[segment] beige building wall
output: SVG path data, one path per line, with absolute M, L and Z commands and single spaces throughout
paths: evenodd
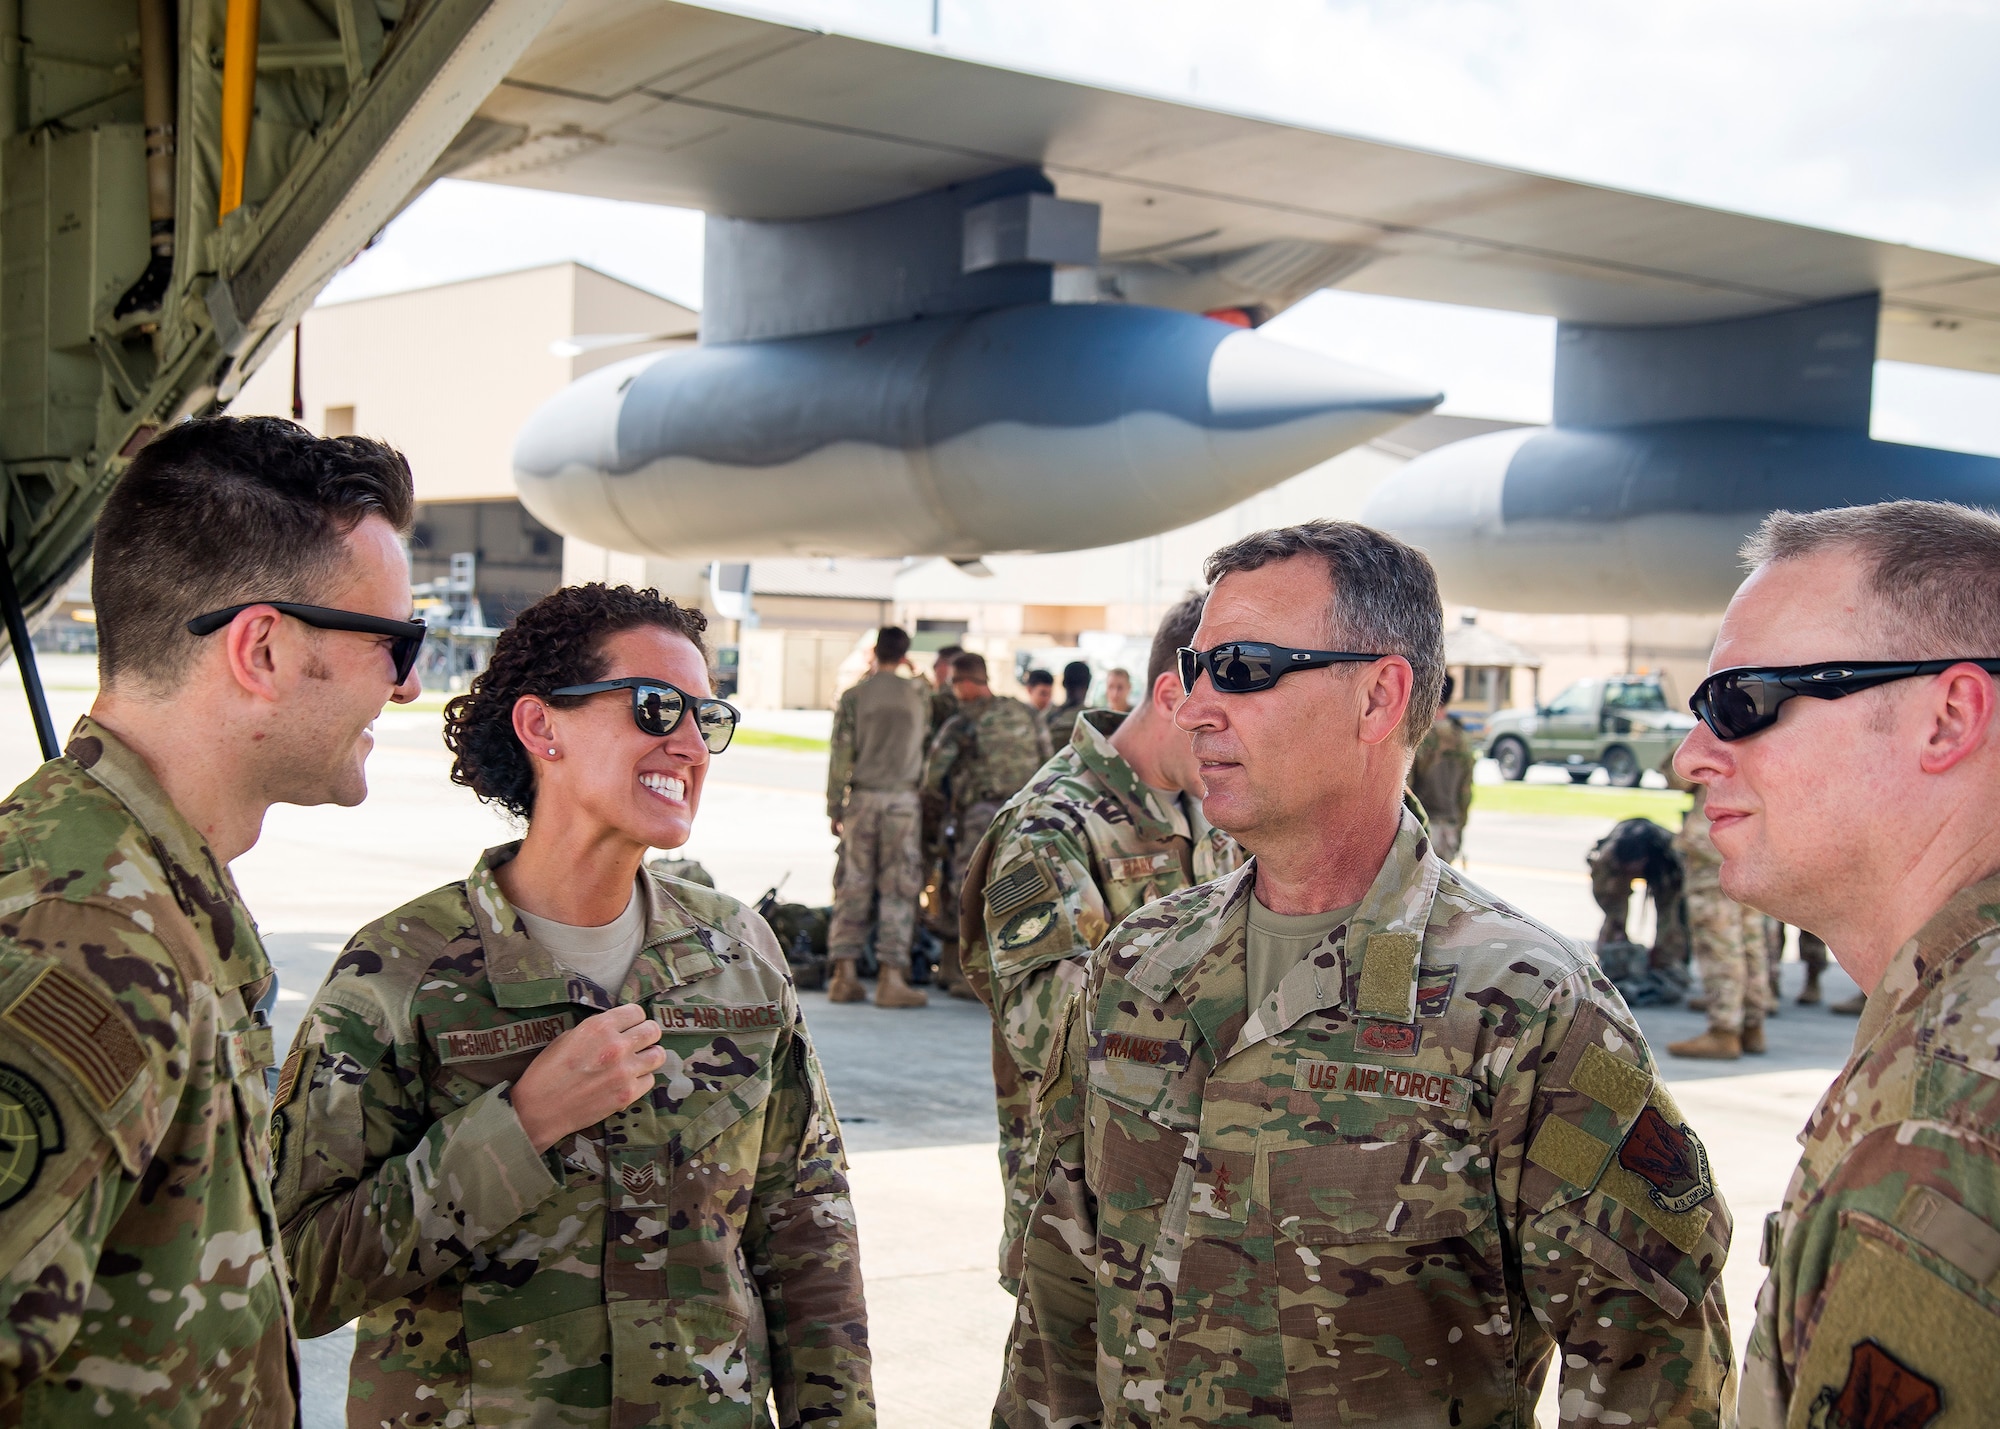
M 550 345 L 583 333 L 692 332 L 697 317 L 689 309 L 579 264 L 564 263 L 310 309 L 302 321 L 301 384 L 305 424 L 317 432 L 365 434 L 389 442 L 410 459 L 419 501 L 514 499 L 512 451 L 517 432 L 535 409 L 582 374 L 647 349 L 631 346 L 558 357 Z M 290 340 L 257 372 L 229 409 L 234 414 L 291 415 L 294 351 Z

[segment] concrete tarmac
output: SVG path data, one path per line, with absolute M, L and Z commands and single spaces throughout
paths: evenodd
M 887 1012 L 804 994 L 807 1020 L 823 1057 L 850 1153 L 884 1429 L 966 1429 L 987 1423 L 1012 1306 L 994 1281 L 1000 1202 L 986 1017 L 979 1005 L 936 996 L 926 1010 Z M 438 714 L 390 710 L 378 722 L 368 802 L 354 809 L 276 807 L 258 844 L 233 869 L 281 974 L 277 1045 L 287 1047 L 310 998 L 341 945 L 356 928 L 435 886 L 464 876 L 481 849 L 519 835 L 506 821 L 450 782 Z M 1755 1258 L 1763 1215 L 1777 1207 L 1797 1156 L 1796 1135 L 1850 1047 L 1855 1021 L 1792 1005 L 1801 970 L 1786 963 L 1787 1003 L 1769 1029 L 1770 1054 L 1733 1063 L 1680 1063 L 1664 1054 L 1665 1043 L 1700 1032 L 1705 1020 L 1683 1009 L 1642 1009 L 1638 1017 L 1677 1099 L 1708 1148 L 1737 1228 L 1724 1282 L 1738 1346 L 1747 1336 L 1761 1272 Z M 782 878 L 787 899 L 827 902 L 835 852 L 824 814 L 824 756 L 738 745 L 713 762 L 688 855 L 702 860 L 724 890 L 750 901 Z M 1481 814 L 1476 799 L 1464 855 L 1470 877 L 1561 932 L 1588 941 L 1599 924 L 1582 857 L 1613 820 Z M 349 1331 L 306 1342 L 306 1426 L 327 1429 L 342 1424 Z M 10 788 L 39 762 L 11 662 L 0 673 L 0 783 Z M 85 709 L 95 686 L 88 662 L 70 657 L 46 666 L 59 730 Z M 1853 985 L 1835 968 L 1826 982 L 1828 1003 L 1850 995 Z M 1555 1423 L 1554 1395 L 1545 1398 L 1542 1421 Z

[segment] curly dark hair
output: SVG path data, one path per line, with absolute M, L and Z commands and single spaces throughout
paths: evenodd
M 496 642 L 491 662 L 464 693 L 445 705 L 445 743 L 454 756 L 451 780 L 524 820 L 531 815 L 535 796 L 533 765 L 512 728 L 513 708 L 522 695 L 542 695 L 552 707 L 570 707 L 581 701 L 575 697 L 548 698 L 549 690 L 603 679 L 606 665 L 604 646 L 609 637 L 630 629 L 656 625 L 684 636 L 705 656 L 706 615 L 647 589 L 593 583 L 560 588 L 523 610 Z

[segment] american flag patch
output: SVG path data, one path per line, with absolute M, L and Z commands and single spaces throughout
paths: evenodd
M 101 1109 L 108 1110 L 131 1085 L 146 1065 L 146 1056 L 128 1017 L 109 995 L 58 963 L 45 970 L 0 1017 L 18 1028 L 70 1070 Z
M 987 885 L 985 899 L 988 916 L 995 919 L 1003 919 L 1039 896 L 1053 891 L 1053 885 L 1039 861 L 1031 860 L 1016 867 Z

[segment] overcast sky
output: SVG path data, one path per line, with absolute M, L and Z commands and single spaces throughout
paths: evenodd
M 761 0 L 758 12 L 988 60 L 1649 193 L 2000 261 L 2000 5 L 1986 0 L 1675 0 L 1662 5 L 1588 0 L 936 0 L 937 38 L 932 40 L 933 0 Z M 572 257 L 687 303 L 700 296 L 701 216 L 685 211 L 447 181 L 423 197 L 329 287 L 322 301 L 334 301 Z M 1280 317 L 1266 331 L 1361 364 L 1443 385 L 1449 412 L 1547 420 L 1554 323 L 1539 318 L 1325 292 Z M 2000 378 L 1879 363 L 1874 428 L 1878 437 L 2000 453 Z

